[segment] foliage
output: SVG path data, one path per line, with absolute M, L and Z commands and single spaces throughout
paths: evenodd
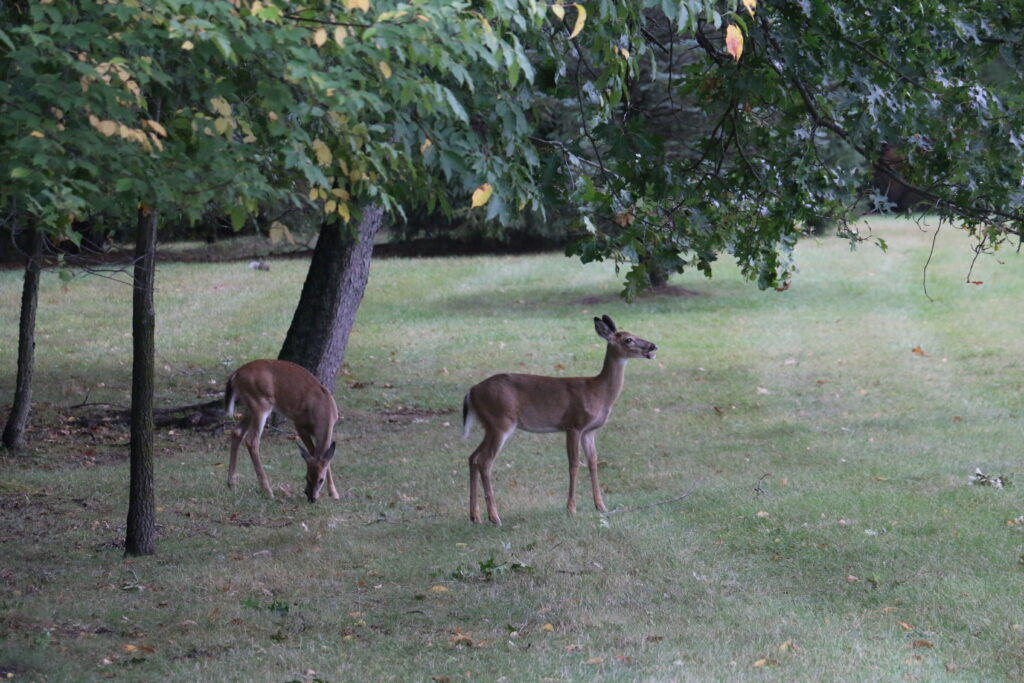
M 719 254 L 729 253 L 761 287 L 780 286 L 793 270 L 788 254 L 804 227 L 835 219 L 853 242 L 865 239 L 845 222 L 867 206 L 887 210 L 884 194 L 864 191 L 875 171 L 915 187 L 931 212 L 959 221 L 986 250 L 1019 233 L 1024 128 L 1021 115 L 1023 9 L 1012 3 L 919 4 L 771 0 L 540 4 L 525 0 L 492 0 L 479 3 L 351 1 L 309 4 L 266 0 L 82 3 L 12 2 L 2 8 L 0 141 L 3 208 L 74 240 L 73 220 L 92 214 L 130 216 L 139 201 L 194 219 L 211 212 L 229 215 L 237 228 L 264 206 L 316 204 L 326 217 L 349 222 L 367 202 L 382 203 L 394 216 L 419 211 L 478 215 L 508 226 L 527 211 L 581 236 L 571 251 L 587 261 L 606 258 L 629 265 L 627 292 L 643 287 L 650 271 L 710 270 Z M 897 170 L 875 167 L 883 143 L 896 148 L 908 163 Z
M 842 222 L 841 233 L 855 242 L 864 239 L 847 221 L 863 211 L 862 198 L 875 210 L 887 211 L 887 198 L 868 187 L 884 142 L 898 148 L 908 161 L 908 178 L 889 171 L 894 183 L 903 180 L 920 191 L 930 212 L 953 219 L 977 237 L 980 249 L 995 248 L 1021 230 L 1021 167 L 1024 156 L 1024 120 L 1021 107 L 1024 12 L 1020 6 L 991 2 L 955 5 L 771 0 L 760 3 L 643 3 L 595 3 L 585 31 L 537 68 L 552 95 L 550 148 L 561 153 L 562 170 L 572 178 L 566 204 L 580 209 L 579 218 L 587 233 L 572 250 L 586 260 L 609 258 L 635 266 L 627 275 L 627 291 L 643 286 L 650 268 L 675 271 L 693 267 L 708 274 L 717 255 L 728 252 L 761 287 L 782 285 L 793 269 L 788 256 L 804 225 L 815 226 L 825 218 Z
M 488 216 L 506 216 L 531 201 L 526 169 L 536 155 L 525 134 L 526 123 L 514 93 L 501 93 L 504 83 L 530 77 L 531 66 L 515 40 L 505 40 L 481 13 L 451 3 L 429 2 L 368 11 L 363 3 L 336 3 L 311 9 L 300 3 L 235 2 L 77 3 L 59 1 L 5 4 L 0 66 L 8 76 L 0 91 L 0 146 L 3 150 L 4 208 L 56 234 L 77 238 L 72 222 L 92 214 L 132 215 L 138 202 L 196 220 L 214 204 L 239 226 L 260 207 L 284 197 L 295 203 L 318 202 L 325 214 L 348 222 L 368 200 L 398 211 L 406 203 L 445 204 L 445 183 L 460 184 L 466 192 L 488 180 L 506 189 L 488 205 Z M 477 126 L 470 114 L 485 107 L 497 118 Z M 482 132 L 501 129 L 500 146 Z M 525 10 L 519 24 L 533 19 Z

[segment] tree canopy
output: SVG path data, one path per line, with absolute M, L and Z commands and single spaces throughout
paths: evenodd
M 477 213 L 506 224 L 526 209 L 562 221 L 581 236 L 571 250 L 586 260 L 609 258 L 628 265 L 627 290 L 644 286 L 649 269 L 710 271 L 716 257 L 729 253 L 761 287 L 778 286 L 790 276 L 789 252 L 806 225 L 830 217 L 851 240 L 864 239 L 846 221 L 867 208 L 887 209 L 885 194 L 867 189 L 876 173 L 914 189 L 930 210 L 976 234 L 981 249 L 995 248 L 1020 231 L 1022 162 L 1021 69 L 1024 9 L 1013 3 L 888 3 L 754 0 L 539 3 L 529 0 L 471 2 L 352 0 L 310 3 L 263 0 L 74 3 L 63 0 L 20 0 L 3 6 L 0 136 L 4 215 L 74 238 L 74 220 L 92 214 L 131 217 L 140 203 L 194 218 L 215 205 L 240 225 L 269 201 L 312 204 L 344 226 L 371 202 L 397 214 L 415 207 Z M 878 163 L 884 145 L 898 152 L 900 164 Z

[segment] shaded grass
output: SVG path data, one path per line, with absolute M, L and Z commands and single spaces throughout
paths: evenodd
M 1016 262 L 981 261 L 965 286 L 969 252 L 962 238 L 947 229 L 929 268 L 930 302 L 919 285 L 931 237 L 910 223 L 876 222 L 891 251 L 849 250 L 842 242 L 809 240 L 799 247 L 800 274 L 787 293 L 759 292 L 724 267 L 713 280 L 679 278 L 696 296 L 619 302 L 613 269 L 547 256 L 378 261 L 336 392 L 343 414 L 338 429 L 341 502 L 303 503 L 300 462 L 284 435 L 267 435 L 264 463 L 279 496 L 265 500 L 245 463 L 235 492 L 225 488 L 225 436 L 162 432 L 158 441 L 159 555 L 124 561 L 120 551 L 127 490 L 124 431 L 78 429 L 66 420 L 83 400 L 128 404 L 130 290 L 95 278 L 62 285 L 48 274 L 41 299 L 36 396 L 40 402 L 31 455 L 3 458 L 0 494 L 0 667 L 28 680 L 100 678 L 210 680 L 738 680 L 1015 679 L 1024 675 L 1024 611 L 1016 597 L 1024 532 L 1006 523 L 1024 513 L 1017 487 L 999 490 L 968 485 L 974 467 L 1020 480 L 1021 351 L 1012 306 L 1024 288 Z M 466 458 L 474 444 L 462 442 L 459 409 L 466 388 L 500 369 L 571 375 L 594 373 L 603 353 L 589 318 L 603 313 L 660 346 L 658 361 L 631 363 L 624 395 L 598 441 L 606 499 L 612 508 L 661 502 L 704 482 L 682 502 L 602 516 L 581 496 L 576 517 L 565 516 L 565 458 L 560 437 L 517 434 L 497 462 L 496 492 L 505 527 L 468 524 Z M 304 263 L 275 260 L 269 273 L 228 265 L 161 264 L 157 277 L 159 396 L 169 405 L 217 395 L 228 372 L 249 358 L 276 355 L 304 276 Z M 1 391 L 12 388 L 18 276 L 0 272 Z

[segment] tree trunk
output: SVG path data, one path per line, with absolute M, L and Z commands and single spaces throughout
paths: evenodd
M 155 341 L 154 279 L 157 212 L 144 207 L 138 213 L 137 237 L 133 278 L 133 357 L 130 429 L 130 492 L 125 545 L 125 556 L 149 555 L 155 553 L 155 501 L 153 435 L 154 373 Z
M 374 240 L 382 224 L 383 208 L 376 204 L 365 208 L 355 236 L 349 236 L 343 227 L 335 224 L 323 224 L 298 305 L 278 358 L 294 362 L 308 369 L 333 393 L 335 381 L 343 361 L 350 332 L 368 280 Z
M 34 360 L 34 332 L 38 299 L 38 293 L 41 270 L 42 234 L 34 228 L 31 232 L 31 244 L 25 270 L 21 303 L 16 386 L 11 410 L 2 437 L 3 446 L 12 452 L 23 446 L 23 436 L 29 420 L 31 407 Z

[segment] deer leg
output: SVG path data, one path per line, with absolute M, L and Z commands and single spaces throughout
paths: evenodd
M 497 457 L 507 440 L 515 430 L 515 425 L 511 425 L 502 432 L 496 430 L 487 432 L 478 461 L 478 472 L 482 485 L 489 521 L 496 525 L 501 525 L 501 520 L 498 511 L 493 491 L 492 476 L 492 468 Z
M 486 435 L 484 438 L 469 458 L 470 484 L 470 499 L 469 503 L 470 511 L 470 520 L 474 523 L 481 523 L 477 494 L 478 483 L 481 478 L 481 473 L 480 460 L 482 456 L 482 452 L 487 441 Z
M 258 414 L 255 428 L 250 428 L 247 432 L 245 438 L 246 445 L 259 481 L 262 488 L 267 493 L 269 497 L 273 498 L 273 493 L 266 474 L 262 466 L 259 454 L 260 439 L 263 429 L 271 411 L 267 410 Z
M 246 434 L 248 426 L 248 416 L 246 416 L 232 431 L 230 445 L 230 455 L 228 473 L 228 484 L 229 488 L 234 487 L 237 475 L 237 462 L 238 450 L 241 443 Z
M 568 430 L 566 433 L 566 446 L 568 458 L 569 470 L 569 488 L 567 504 L 567 511 L 571 514 L 576 513 L 575 495 L 576 481 L 579 465 L 579 457 L 580 433 L 575 430 Z
M 598 476 L 598 464 L 596 447 L 595 443 L 596 433 L 596 429 L 583 434 L 581 439 L 589 470 L 593 496 L 595 507 L 602 512 L 606 512 L 606 508 L 601 491 Z
M 334 483 L 333 477 L 330 465 L 328 465 L 326 472 L 329 493 L 331 497 L 335 499 L 339 499 L 340 497 Z

